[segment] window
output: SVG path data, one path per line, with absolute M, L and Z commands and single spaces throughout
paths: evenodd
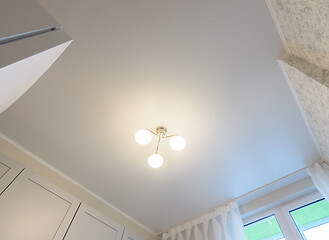
M 245 222 L 245 229 L 248 240 L 282 240 L 286 239 L 293 240 L 329 240 L 329 203 L 319 193 L 315 193 L 286 204 L 253 217 Z
M 278 223 L 274 215 L 272 215 L 261 219 L 260 219 L 255 222 L 250 223 L 246 225 L 245 226 L 246 233 L 247 237 L 248 240 L 260 240 L 264 239 L 269 240 L 283 240 L 284 238 L 282 232 Z
M 304 240 L 323 240 L 329 238 L 329 203 L 324 199 L 319 200 L 298 208 L 290 211 L 290 214 Z

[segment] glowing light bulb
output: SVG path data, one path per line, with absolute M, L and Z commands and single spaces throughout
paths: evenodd
M 151 139 L 152 139 L 152 135 L 151 134 L 148 130 L 142 129 L 138 131 L 137 131 L 135 135 L 135 138 L 136 142 L 142 145 L 146 145 L 146 144 L 150 143 Z
M 184 149 L 186 145 L 186 142 L 184 138 L 180 136 L 174 136 L 170 141 L 170 145 L 173 150 L 176 151 L 180 151 Z
M 162 166 L 163 164 L 163 159 L 161 155 L 158 154 L 155 154 L 151 155 L 148 159 L 148 163 L 150 167 L 154 168 L 158 168 Z

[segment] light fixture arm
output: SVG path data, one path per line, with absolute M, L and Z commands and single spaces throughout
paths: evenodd
M 164 138 L 170 138 L 176 136 L 178 136 L 178 134 L 166 135 L 167 131 L 167 128 L 163 126 L 159 126 L 157 127 L 155 132 L 150 129 L 146 128 L 145 130 L 146 130 L 153 134 L 154 135 L 158 136 L 157 148 L 156 149 L 156 154 L 158 154 L 158 151 L 161 139 Z
M 178 134 L 166 135 L 167 133 L 167 129 L 163 126 L 159 126 L 157 127 L 155 132 L 150 129 L 146 128 L 145 130 L 146 130 L 153 134 L 153 135 L 160 136 L 161 134 L 161 138 L 170 138 L 176 136 L 178 136 Z
M 156 149 L 156 154 L 158 154 L 159 146 L 162 138 L 168 138 L 176 136 L 179 136 L 176 134 L 166 136 L 167 130 L 167 128 L 163 126 L 159 126 L 157 127 L 155 132 L 150 129 L 147 128 L 146 130 L 155 135 L 158 136 L 157 148 Z
M 146 130 L 155 135 L 159 135 L 158 134 L 150 129 L 146 128 L 145 130 Z
M 162 136 L 161 138 L 161 134 L 159 134 L 158 137 L 157 147 L 156 150 L 156 154 L 158 154 L 159 147 Z
M 170 138 L 176 136 L 178 136 L 178 134 L 171 134 L 173 135 L 163 136 L 163 138 Z

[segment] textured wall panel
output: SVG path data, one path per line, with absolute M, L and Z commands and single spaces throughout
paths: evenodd
M 271 4 L 276 16 L 291 53 L 297 56 L 308 60 L 309 61 L 325 68 L 329 68 L 329 29 L 328 25 L 329 21 L 329 0 L 270 0 Z
M 329 158 L 329 84 L 328 71 L 297 57 L 290 55 L 282 60 L 281 62 L 293 87 L 304 112 L 323 156 L 325 157 L 328 162 Z

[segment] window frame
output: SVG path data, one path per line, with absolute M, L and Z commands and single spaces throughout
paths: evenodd
M 244 226 L 252 223 L 272 215 L 274 215 L 277 221 L 286 240 L 304 240 L 290 214 L 290 211 L 324 198 L 318 191 L 313 193 L 309 194 L 287 203 L 271 209 L 261 212 L 243 220 Z
M 253 224 L 257 222 L 265 220 L 266 218 L 274 216 L 276 219 L 278 223 L 282 233 L 284 235 L 282 230 L 280 225 L 275 214 L 273 213 L 268 214 L 270 215 L 265 214 L 263 217 L 259 218 L 256 219 L 252 221 L 248 221 L 248 223 L 244 223 L 244 228 L 245 228 L 249 225 Z M 271 210 L 273 209 L 266 211 L 266 213 L 273 211 Z M 249 219 L 253 219 L 255 218 L 254 216 Z M 258 216 L 262 214 L 257 215 L 259 214 L 255 215 L 256 216 Z M 282 236 L 284 237 L 286 236 Z

